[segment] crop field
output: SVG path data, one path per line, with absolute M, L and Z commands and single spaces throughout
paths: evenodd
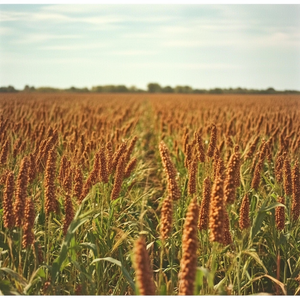
M 300 147 L 300 95 L 215 95 L 129 94 L 13 93 L 0 95 L 0 294 L 29 295 L 248 295 L 256 294 L 293 295 L 300 294 L 300 188 L 299 169 Z

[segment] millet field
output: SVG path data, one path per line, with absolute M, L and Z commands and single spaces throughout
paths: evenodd
M 300 295 L 300 188 L 299 169 L 300 147 L 300 95 L 231 95 L 137 94 L 13 93 L 0 95 L 0 295 L 251 295 L 255 294 Z

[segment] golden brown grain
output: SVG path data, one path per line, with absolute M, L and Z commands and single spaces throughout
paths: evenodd
M 190 196 L 196 193 L 197 181 L 198 166 L 198 162 L 195 160 L 194 160 L 189 164 L 188 173 L 189 178 L 188 181 L 188 195 L 190 195 Z
M 209 177 L 207 177 L 204 179 L 203 186 L 203 193 L 201 205 L 200 209 L 199 218 L 198 228 L 201 230 L 207 230 L 208 228 L 209 215 L 209 211 L 211 192 L 211 182 Z
M 284 207 L 280 206 L 277 206 L 275 210 L 275 221 L 277 230 L 282 230 L 284 229 L 285 221 L 285 211 Z M 278 197 L 278 203 L 285 204 L 284 197 Z
M 135 167 L 137 163 L 137 157 L 136 159 L 135 157 L 131 159 L 128 163 L 125 169 L 124 178 L 128 178 L 131 174 Z
M 284 186 L 285 194 L 288 195 L 292 195 L 292 178 L 291 169 L 290 160 L 286 157 L 284 161 L 283 168 L 284 177 L 283 175 L 284 182 Z
M 58 212 L 58 203 L 56 197 L 55 179 L 56 177 L 56 160 L 57 156 L 55 148 L 53 148 L 49 151 L 48 158 L 46 163 L 45 176 L 44 182 L 45 188 L 45 209 L 46 215 L 49 215 L 51 211 L 52 212 Z
M 6 179 L 5 188 L 3 194 L 3 223 L 5 228 L 11 229 L 13 228 L 15 223 L 13 209 L 13 203 L 14 183 L 14 176 L 13 172 L 9 172 Z
M 249 216 L 250 206 L 248 194 L 245 194 L 243 198 L 240 210 L 239 219 L 239 226 L 241 230 L 245 229 L 249 227 L 250 227 L 250 220 Z
M 135 243 L 134 250 L 134 267 L 136 274 L 136 281 L 139 291 L 140 295 L 155 295 L 155 285 L 153 279 L 153 273 L 150 266 L 150 261 L 148 253 L 146 249 L 146 245 L 145 238 L 141 236 L 142 237 L 139 237 Z
M 173 205 L 172 200 L 169 195 L 164 199 L 163 204 L 161 210 L 161 220 L 160 233 L 161 237 L 163 240 L 167 239 L 170 235 L 172 229 L 172 225 Z
M 103 148 L 102 146 L 99 152 L 100 158 L 100 171 L 99 175 L 100 181 L 104 183 L 108 183 L 108 177 L 107 162 L 105 152 L 104 146 Z
M 176 181 L 176 174 L 177 172 L 174 165 L 173 164 L 170 157 L 170 154 L 167 147 L 163 141 L 161 141 L 159 145 L 159 150 L 163 166 L 167 176 L 168 191 L 170 196 L 171 196 L 172 200 L 176 200 L 180 198 L 180 191 L 178 185 Z
M 292 207 L 292 216 L 294 221 L 298 219 L 300 214 L 300 185 L 299 168 L 299 164 L 297 159 L 292 169 L 292 200 L 293 198 Z
M 26 200 L 26 202 L 24 214 L 23 235 L 22 238 L 22 247 L 25 248 L 33 244 L 34 240 L 34 236 L 33 229 L 35 217 L 35 211 L 33 202 L 31 198 L 29 196 Z
M 66 235 L 68 228 L 74 217 L 74 211 L 73 204 L 71 198 L 72 197 L 68 194 L 67 194 L 64 200 L 65 220 L 64 218 L 63 227 L 63 234 Z
M 16 227 L 21 227 L 23 223 L 23 217 L 25 206 L 27 193 L 28 175 L 28 171 L 29 161 L 27 156 L 22 159 L 21 164 L 18 175 L 16 185 L 16 199 L 14 205 L 14 209 L 15 223 Z
M 209 224 L 210 234 L 209 238 L 211 242 L 216 242 L 223 243 L 224 227 L 224 207 L 223 184 L 223 180 L 219 177 L 217 177 L 214 182 L 212 189 L 210 204 L 209 217 Z
M 226 207 L 223 205 L 224 222 L 223 227 L 224 225 L 223 233 L 224 235 L 223 240 L 223 244 L 226 246 L 233 243 L 232 237 L 230 231 L 230 225 L 228 213 Z
M 212 157 L 213 156 L 217 141 L 217 129 L 215 124 L 212 124 L 211 127 L 211 131 L 210 142 L 208 146 L 207 155 L 208 157 Z
M 118 162 L 115 175 L 113 189 L 111 193 L 111 199 L 114 200 L 118 198 L 121 191 L 122 184 L 124 175 L 125 167 L 125 155 L 122 155 Z
M 199 217 L 199 207 L 197 203 L 197 199 L 195 196 L 189 205 L 185 220 L 183 231 L 182 242 L 182 257 L 180 263 L 180 271 L 178 275 L 179 279 L 179 295 L 193 295 L 194 291 L 194 283 L 196 274 L 197 266 L 197 250 L 198 246 L 197 227 L 197 221 Z

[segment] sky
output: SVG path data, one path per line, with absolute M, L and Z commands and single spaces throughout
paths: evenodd
M 239 87 L 261 89 L 272 87 L 278 90 L 293 89 L 300 90 L 300 4 L 294 5 L 223 5 L 219 4 L 211 5 L 199 4 L 187 5 L 165 4 L 161 5 L 147 4 L 93 4 L 7 5 L 1 4 L 0 9 L 0 86 L 12 85 L 18 89 L 23 89 L 25 85 L 38 87 L 45 86 L 64 88 L 73 86 L 90 88 L 97 85 L 120 84 L 146 89 L 148 83 L 156 82 L 164 86 L 188 85 L 200 89 Z

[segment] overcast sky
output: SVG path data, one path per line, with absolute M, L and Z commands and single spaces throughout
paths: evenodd
M 0 5 L 0 86 L 12 85 L 21 90 L 25 85 L 61 87 L 66 88 L 72 86 L 90 88 L 95 85 L 116 84 L 134 85 L 144 89 L 149 82 L 157 82 L 164 86 L 189 85 L 194 88 L 239 87 L 264 89 L 270 87 L 277 89 L 300 89 L 300 5 L 137 5 L 73 5 L 34 5 Z

